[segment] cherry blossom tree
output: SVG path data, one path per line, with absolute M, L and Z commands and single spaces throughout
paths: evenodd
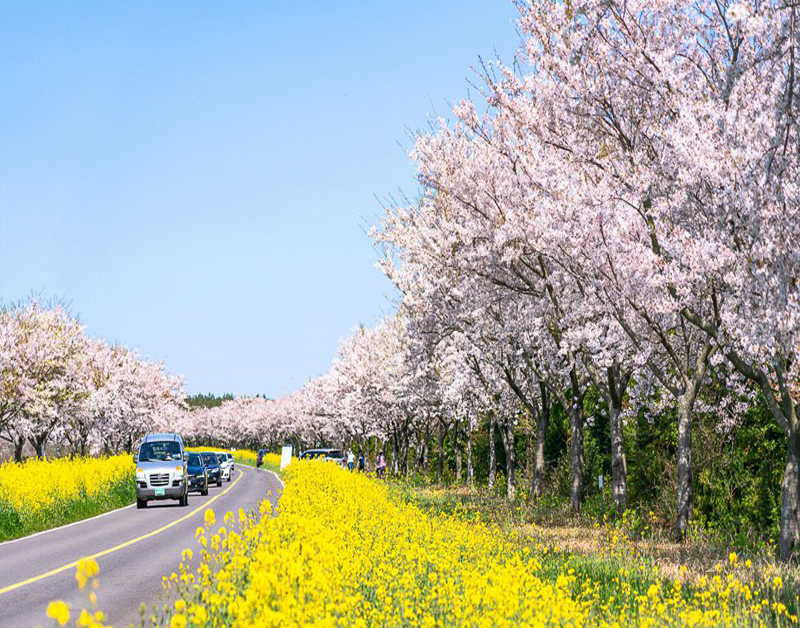
M 83 331 L 77 321 L 68 316 L 63 307 L 43 308 L 36 301 L 3 310 L 0 314 L 3 347 L 2 352 L 3 361 L 0 365 L 3 387 L 3 420 L 0 437 L 13 445 L 16 459 L 21 460 L 23 447 L 26 441 L 33 447 L 37 456 L 42 457 L 49 439 L 67 413 L 74 411 L 84 396 L 79 384 L 83 353 Z
M 687 417 L 713 353 L 721 349 L 738 370 L 761 388 L 787 438 L 787 465 L 783 485 L 780 552 L 787 559 L 798 542 L 798 465 L 796 403 L 790 399 L 796 386 L 798 241 L 797 7 L 779 2 L 701 2 L 613 3 L 589 2 L 566 5 L 544 1 L 522 8 L 520 27 L 526 39 L 526 59 L 533 70 L 520 78 L 503 69 L 503 79 L 492 86 L 491 96 L 541 143 L 561 154 L 568 188 L 558 201 L 582 209 L 582 223 L 592 225 L 610 245 L 638 243 L 647 249 L 627 257 L 647 274 L 621 283 L 618 277 L 637 277 L 620 257 L 605 270 L 607 293 L 623 295 L 658 340 L 671 368 L 683 362 L 681 381 L 664 386 L 678 396 L 679 449 L 678 530 L 683 531 L 691 510 L 690 421 Z M 679 331 L 686 349 L 677 355 L 674 344 L 661 339 L 667 329 Z M 653 309 L 668 322 L 666 327 L 648 312 Z M 608 251 L 609 245 L 586 247 L 591 251 Z M 606 228 L 616 220 L 619 227 L 609 235 Z
M 13 445 L 16 460 L 21 460 L 26 441 L 41 458 L 50 444 L 63 453 L 65 444 L 70 445 L 73 452 L 85 454 L 101 451 L 130 451 L 138 437 L 158 426 L 168 426 L 183 403 L 182 380 L 167 374 L 163 365 L 146 361 L 130 350 L 87 337 L 82 326 L 59 305 L 49 308 L 41 306 L 36 300 L 4 308 L 0 314 L 0 378 L 3 394 L 0 403 L 0 437 Z

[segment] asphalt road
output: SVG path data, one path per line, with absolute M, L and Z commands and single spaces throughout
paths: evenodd
M 162 590 L 162 577 L 176 571 L 181 559 L 181 552 L 187 548 L 198 549 L 194 530 L 202 525 L 206 507 L 214 510 L 219 526 L 225 513 L 239 509 L 254 510 L 270 490 L 272 502 L 277 502 L 282 485 L 275 474 L 237 464 L 232 481 L 219 488 L 212 485 L 208 497 L 191 492 L 188 507 L 181 507 L 174 501 L 150 502 L 146 510 L 137 510 L 134 505 L 98 517 L 20 539 L 0 544 L 0 628 L 31 628 L 54 624 L 45 616 L 49 601 L 60 599 L 77 608 L 81 608 L 87 593 L 79 591 L 75 577 L 75 565 L 80 558 L 94 556 L 99 566 L 98 606 L 106 613 L 108 623 L 116 627 L 140 624 L 140 603 L 145 602 L 149 608 L 160 601 Z

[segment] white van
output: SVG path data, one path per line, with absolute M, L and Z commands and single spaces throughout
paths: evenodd
M 188 505 L 188 475 L 187 466 L 188 456 L 181 438 L 178 434 L 155 434 L 144 437 L 134 458 L 136 464 L 137 508 L 145 508 L 149 500 L 177 499 L 182 507 Z

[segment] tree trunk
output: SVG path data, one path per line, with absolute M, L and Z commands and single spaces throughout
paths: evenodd
M 606 401 L 609 412 L 612 470 L 612 499 L 619 515 L 623 514 L 627 506 L 627 465 L 625 453 L 622 415 L 623 403 L 627 387 L 630 381 L 631 371 L 623 371 L 616 363 L 606 369 L 606 386 L 598 386 Z
M 530 478 L 533 474 L 534 462 L 534 428 L 532 427 L 526 430 L 526 472 Z
M 391 441 L 391 457 L 390 468 L 392 475 L 398 476 L 399 472 L 400 453 L 399 436 L 396 431 L 392 434 Z
M 572 405 L 569 411 L 571 444 L 571 469 L 572 473 L 571 496 L 570 504 L 573 511 L 579 513 L 581 509 L 584 496 L 585 484 L 584 447 L 584 424 L 582 399 L 573 398 Z
M 23 452 L 25 441 L 23 437 L 20 437 L 14 440 L 14 452 L 15 462 L 19 463 L 23 462 Z
M 459 422 L 455 421 L 453 429 L 453 448 L 455 463 L 455 471 L 456 483 L 460 484 L 462 477 L 462 464 L 459 439 Z
M 447 428 L 443 422 L 440 426 L 439 439 L 438 463 L 437 474 L 437 482 L 441 482 L 443 478 L 444 466 L 444 444 L 447 432 Z
M 469 428 L 466 433 L 467 447 L 467 485 L 471 487 L 474 486 L 474 459 L 472 437 Z
M 500 426 L 500 431 L 506 457 L 507 495 L 508 501 L 514 501 L 516 494 L 516 486 L 515 471 L 516 463 L 513 421 L 509 420 L 505 424 Z
M 430 426 L 426 424 L 425 433 L 423 451 L 423 462 L 422 460 L 423 472 L 427 475 L 428 473 L 431 448 L 430 444 L 432 436 Z
M 495 437 L 496 417 L 494 411 L 490 412 L 489 435 L 489 470 L 488 485 L 489 489 L 493 489 L 496 479 L 496 473 L 497 465 L 495 445 Z
M 678 430 L 677 453 L 677 509 L 676 532 L 679 539 L 684 540 L 688 531 L 689 523 L 693 516 L 692 469 L 692 445 L 691 420 L 694 392 L 691 388 L 678 397 Z
M 536 438 L 534 462 L 532 481 L 532 496 L 537 499 L 542 495 L 545 469 L 545 452 L 546 436 L 549 420 L 549 403 L 546 408 L 543 402 L 542 410 L 537 417 L 536 424 Z
M 45 447 L 46 437 L 39 435 L 29 437 L 29 441 L 35 452 L 37 458 L 42 459 L 44 458 L 44 451 Z
M 400 472 L 404 477 L 408 476 L 409 469 L 408 462 L 408 453 L 410 442 L 410 438 L 407 430 L 404 429 L 403 435 L 401 440 L 400 461 Z
M 613 401 L 609 406 L 611 449 L 612 475 L 612 498 L 618 514 L 622 515 L 626 508 L 627 502 L 627 471 L 621 410 Z
M 506 451 L 507 481 L 507 496 L 510 501 L 514 501 L 516 494 L 516 458 L 513 422 L 509 421 L 506 427 L 508 436 L 507 437 L 508 447 Z
M 779 545 L 781 558 L 786 561 L 792 561 L 800 552 L 800 429 L 790 427 L 787 442 L 787 459 L 781 487 L 781 500 L 780 533 Z
M 727 357 L 741 374 L 758 384 L 774 418 L 781 427 L 787 439 L 787 454 L 785 470 L 781 485 L 781 507 L 779 544 L 781 560 L 789 562 L 800 556 L 800 418 L 797 413 L 798 407 L 795 403 L 785 370 L 786 360 L 782 355 L 774 356 L 772 363 L 773 374 L 769 377 L 763 369 L 745 361 L 735 351 L 729 350 Z
M 422 444 L 422 433 L 416 430 L 415 434 L 413 447 L 409 446 L 413 453 L 412 464 L 410 470 L 412 474 L 417 474 L 419 471 L 421 462 Z

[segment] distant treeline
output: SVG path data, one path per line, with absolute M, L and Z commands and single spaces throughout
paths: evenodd
M 187 396 L 185 400 L 188 407 L 191 408 L 211 408 L 221 406 L 223 402 L 233 400 L 233 394 L 227 393 L 217 396 L 212 393 L 202 394 Z

